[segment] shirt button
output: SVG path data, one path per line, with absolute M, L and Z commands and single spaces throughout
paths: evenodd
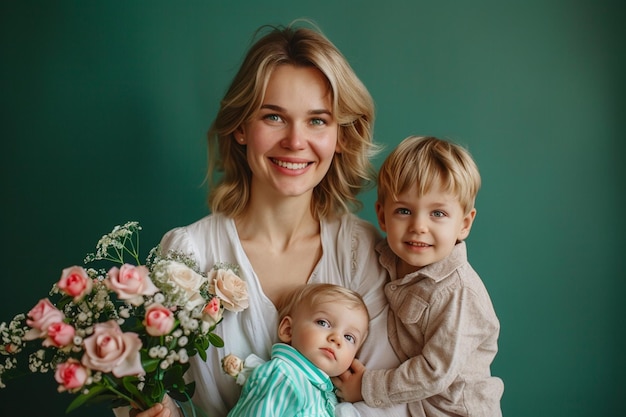
M 382 401 L 378 399 L 374 401 L 374 404 L 378 406 L 380 406 L 382 403 Z
M 392 291 L 396 291 L 398 287 L 396 287 L 398 286 L 394 284 L 390 286 L 390 288 Z

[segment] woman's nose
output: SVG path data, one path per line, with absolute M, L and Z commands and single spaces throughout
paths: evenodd
M 304 145 L 304 129 L 300 127 L 296 124 L 291 124 L 286 130 L 286 134 L 282 142 L 282 146 L 291 149 L 302 149 Z

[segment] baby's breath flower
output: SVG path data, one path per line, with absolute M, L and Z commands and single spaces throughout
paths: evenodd
M 158 357 L 159 349 L 159 347 L 155 346 L 150 348 L 148 353 L 149 355 L 149 357 L 154 358 Z
M 168 349 L 166 347 L 162 346 L 159 347 L 158 356 L 159 358 L 163 358 L 167 355 Z
M 147 399 L 160 398 L 165 390 L 174 388 L 167 385 L 169 368 L 181 373 L 180 365 L 188 363 L 190 356 L 208 348 L 211 343 L 222 346 L 224 342 L 212 332 L 216 325 L 208 326 L 203 319 L 203 307 L 216 295 L 210 294 L 207 274 L 201 273 L 192 255 L 176 251 L 162 252 L 159 245 L 151 249 L 144 265 L 148 272 L 142 279 L 150 279 L 159 292 L 143 295 L 143 304 L 135 306 L 120 299 L 120 288 L 112 289 L 109 274 L 113 265 L 121 269 L 124 262 L 140 266 L 138 232 L 142 229 L 137 222 L 128 222 L 103 235 L 97 244 L 94 252 L 86 255 L 85 264 L 84 270 L 89 289 L 78 297 L 66 293 L 65 286 L 56 283 L 51 286 L 48 300 L 65 323 L 73 327 L 74 335 L 66 346 L 59 348 L 51 345 L 43 346 L 41 340 L 47 336 L 44 330 L 36 328 L 44 337 L 33 340 L 23 340 L 27 332 L 33 334 L 24 313 L 17 314 L 11 322 L 0 322 L 0 356 L 5 358 L 0 364 L 0 389 L 15 374 L 21 374 L 28 370 L 39 373 L 54 372 L 58 365 L 78 366 L 82 387 L 67 389 L 60 383 L 61 391 L 77 394 L 87 394 L 91 397 L 84 404 L 96 402 L 103 398 L 98 392 L 109 398 L 116 398 L 115 405 L 128 405 L 131 400 L 144 407 Z M 112 373 L 86 368 L 82 359 L 87 353 L 87 339 L 106 322 L 117 323 L 123 334 L 135 333 L 141 341 L 137 354 L 141 358 L 150 357 L 150 363 L 158 362 L 158 366 L 144 369 L 146 375 L 132 375 L 134 389 L 127 388 L 126 383 Z M 174 328 L 167 334 L 152 337 L 146 330 L 146 310 L 153 303 L 160 304 L 175 314 Z M 237 273 L 237 266 L 221 263 L 216 268 L 229 268 Z M 116 388 L 115 393 L 109 389 L 111 381 Z

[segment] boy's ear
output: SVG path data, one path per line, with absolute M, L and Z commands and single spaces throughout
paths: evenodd
M 375 209 L 378 222 L 380 229 L 384 232 L 386 232 L 385 216 L 384 211 L 384 207 L 378 200 L 375 204 Z
M 476 215 L 476 210 L 474 207 L 468 214 L 467 213 L 463 219 L 462 226 L 457 237 L 457 241 L 462 241 L 466 239 L 469 235 L 472 225 Z
M 280 340 L 284 343 L 290 343 L 292 338 L 292 320 L 290 316 L 285 316 L 280 322 L 278 328 L 278 336 Z

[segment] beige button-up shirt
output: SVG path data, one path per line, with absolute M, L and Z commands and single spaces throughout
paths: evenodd
M 368 369 L 363 377 L 362 392 L 366 404 L 375 407 L 387 407 L 393 404 L 408 403 L 412 417 L 467 416 L 501 417 L 500 399 L 503 393 L 503 381 L 491 375 L 490 366 L 497 352 L 497 342 L 500 326 L 486 288 L 478 275 L 467 261 L 466 246 L 464 242 L 457 244 L 449 257 L 404 277 L 397 278 L 395 266 L 397 258 L 384 240 L 376 246 L 381 264 L 390 272 L 390 282 L 386 284 L 385 291 L 389 303 L 388 334 L 391 343 L 402 364 L 396 369 Z

